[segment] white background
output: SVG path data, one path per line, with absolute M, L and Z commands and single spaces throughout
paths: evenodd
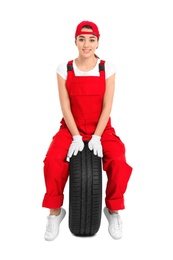
M 108 258 L 121 260 L 132 259 L 137 260 L 162 258 L 168 260 L 173 260 L 172 244 L 173 223 L 172 197 L 172 179 L 173 171 L 172 160 L 173 138 L 172 115 L 173 107 L 172 102 L 173 72 L 173 42 L 172 27 L 173 21 L 171 1 L 137 0 L 112 1 L 46 0 L 5 0 L 0 2 L 0 152 L 1 164 L 0 195 L 1 207 L 0 220 L 1 259 L 69 259 L 93 259 Z M 126 209 L 121 212 L 124 225 L 122 240 L 116 241 L 111 238 L 107 231 L 108 223 L 103 214 L 100 230 L 93 238 L 79 238 L 72 235 L 68 227 L 68 182 L 65 189 L 65 199 L 64 204 L 67 214 L 60 227 L 60 234 L 54 242 L 44 242 L 44 234 L 48 210 L 41 206 L 45 190 L 42 167 L 45 154 L 52 137 L 58 131 L 61 114 L 59 103 L 55 70 L 58 64 L 63 61 L 75 58 L 78 53 L 74 44 L 74 36 L 76 25 L 83 20 L 92 20 L 99 26 L 101 36 L 99 48 L 96 53 L 103 59 L 109 60 L 115 63 L 117 69 L 115 98 L 112 113 L 112 122 L 118 134 L 126 145 L 126 154 L 128 163 L 134 168 L 125 197 Z M 104 191 L 106 183 L 105 173 L 103 171 L 103 207 L 104 205 Z

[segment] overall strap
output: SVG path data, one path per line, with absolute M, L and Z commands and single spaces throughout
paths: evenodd
M 100 60 L 99 67 L 100 76 L 105 80 L 105 61 L 104 60 Z
M 71 83 L 74 76 L 73 64 L 73 60 L 69 60 L 71 61 L 68 61 L 67 66 L 67 85 L 69 83 L 70 84 Z
M 74 70 L 73 69 L 73 60 L 69 61 L 68 60 L 67 67 L 67 72 L 70 71 Z

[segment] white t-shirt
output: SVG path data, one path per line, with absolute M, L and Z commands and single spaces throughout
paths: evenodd
M 73 66 L 74 72 L 76 76 L 98 76 L 100 75 L 99 71 L 98 66 L 100 62 L 100 59 L 98 59 L 96 66 L 91 70 L 87 72 L 80 71 L 77 67 L 75 63 L 75 60 L 73 60 Z M 106 79 L 110 77 L 110 76 L 116 72 L 116 70 L 114 64 L 110 62 L 106 61 L 105 62 L 105 75 Z M 66 80 L 67 78 L 67 62 L 62 62 L 64 63 L 59 64 L 56 70 L 56 74 L 57 73 L 63 78 Z

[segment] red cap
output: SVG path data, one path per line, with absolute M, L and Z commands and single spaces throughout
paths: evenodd
M 92 34 L 97 37 L 99 38 L 100 36 L 98 28 L 96 24 L 90 21 L 81 21 L 83 22 L 79 23 L 76 29 L 75 35 L 75 39 L 78 35 L 83 34 Z M 91 27 L 93 31 L 91 32 L 85 31 L 81 31 L 84 26 L 89 26 Z

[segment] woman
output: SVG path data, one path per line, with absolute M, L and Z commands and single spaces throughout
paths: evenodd
M 120 239 L 122 236 L 122 222 L 118 211 L 124 209 L 124 194 L 133 168 L 126 163 L 124 144 L 116 134 L 114 129 L 111 124 L 110 116 L 114 94 L 115 80 L 115 70 L 113 65 L 109 62 L 100 60 L 95 53 L 99 45 L 99 39 L 100 35 L 97 25 L 90 21 L 83 21 L 76 27 L 75 38 L 75 43 L 78 49 L 78 57 L 74 60 L 67 63 L 60 64 L 57 69 L 57 76 L 59 96 L 63 117 L 61 121 L 60 129 L 53 138 L 44 161 L 44 173 L 46 188 L 46 192 L 43 201 L 42 206 L 50 209 L 50 213 L 48 217 L 45 235 L 45 240 L 51 241 L 55 239 L 59 232 L 59 226 L 65 215 L 65 210 L 62 208 L 64 195 L 63 194 L 64 188 L 69 175 L 68 167 L 71 156 L 83 150 L 84 146 L 84 140 L 89 140 L 88 144 L 89 148 L 96 155 L 103 158 L 103 169 L 106 173 L 108 178 L 106 190 L 105 206 L 104 212 L 108 220 L 109 225 L 108 229 L 111 236 L 115 239 Z

